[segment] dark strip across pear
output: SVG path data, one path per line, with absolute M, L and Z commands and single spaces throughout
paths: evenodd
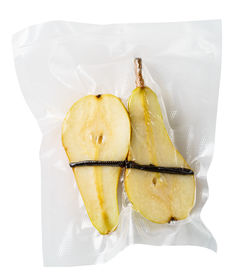
M 72 162 L 69 164 L 71 168 L 83 166 L 104 166 L 117 167 L 134 169 L 151 172 L 164 173 L 182 175 L 192 175 L 194 174 L 193 170 L 187 168 L 175 167 L 170 167 L 156 166 L 152 164 L 146 165 L 142 165 L 137 163 L 133 161 L 126 161 L 128 160 L 122 161 L 104 161 L 88 160 L 84 160 L 86 161 Z

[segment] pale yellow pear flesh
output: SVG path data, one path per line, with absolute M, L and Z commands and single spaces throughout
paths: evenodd
M 86 160 L 99 160 L 108 161 L 112 160 L 119 161 L 125 160 L 128 152 L 130 140 L 130 121 L 127 112 L 120 99 L 112 95 L 105 94 L 96 96 L 89 95 L 77 101 L 71 108 L 67 114 L 62 126 L 62 142 L 70 162 L 76 162 Z M 80 192 L 90 219 L 95 228 L 102 234 L 107 234 L 115 230 L 118 224 L 119 218 L 119 211 L 117 197 L 117 187 L 121 168 L 104 166 L 92 167 L 81 166 L 73 168 L 74 175 Z
M 125 175 L 125 186 L 128 197 L 135 209 L 139 212 L 146 218 L 157 223 L 164 223 L 168 222 L 172 219 L 178 220 L 185 219 L 189 214 L 193 206 L 195 197 L 195 179 L 193 175 L 180 175 L 157 173 L 131 169 L 127 169 Z M 129 150 L 128 159 L 136 162 L 140 164 L 153 164 L 157 166 L 190 168 L 180 153 L 176 150 L 169 137 L 163 121 L 161 110 L 156 94 L 149 87 L 138 87 L 133 92 L 129 100 L 128 108 L 131 122 L 132 131 L 130 148 Z

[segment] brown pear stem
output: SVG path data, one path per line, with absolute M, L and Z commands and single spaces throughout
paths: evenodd
M 136 80 L 136 86 L 142 88 L 144 87 L 144 81 L 142 75 L 142 59 L 140 58 L 135 58 L 134 61 L 135 68 Z

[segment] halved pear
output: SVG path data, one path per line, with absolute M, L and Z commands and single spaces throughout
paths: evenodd
M 136 60 L 138 65 L 137 74 L 137 83 L 138 87 L 134 90 L 129 100 L 128 109 L 130 117 L 132 130 L 131 142 L 128 156 L 128 160 L 134 161 L 140 164 L 153 164 L 157 166 L 190 168 L 182 156 L 174 146 L 169 137 L 165 127 L 159 103 L 156 94 L 149 88 L 144 86 L 144 82 L 141 75 L 141 61 Z M 193 175 L 181 175 L 150 172 L 132 169 L 127 169 L 125 175 L 125 186 L 128 197 L 135 209 L 152 222 L 161 223 L 166 223 L 173 219 L 178 220 L 185 219 L 189 214 L 193 206 L 195 197 L 195 179 Z
M 93 160 L 110 161 L 108 160 L 120 161 L 125 160 L 128 152 L 130 141 L 130 121 L 127 112 L 119 98 L 109 94 L 103 95 L 89 95 L 78 100 L 71 108 L 67 114 L 62 126 L 62 142 L 70 162 L 76 162 L 86 160 Z M 74 175 L 80 192 L 90 219 L 95 228 L 102 234 L 107 234 L 115 230 L 118 224 L 119 218 L 119 212 L 117 198 L 117 187 L 121 168 L 117 167 L 101 166 L 94 167 L 86 166 L 79 166 L 73 168 Z

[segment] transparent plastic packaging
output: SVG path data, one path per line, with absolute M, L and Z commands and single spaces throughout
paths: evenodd
M 94 25 L 66 22 L 50 22 L 30 27 L 14 35 L 13 46 L 17 74 L 23 94 L 41 129 L 43 136 L 40 153 L 42 185 L 42 220 L 44 265 L 55 266 L 93 264 L 107 261 L 127 246 L 131 244 L 172 245 L 193 245 L 202 246 L 216 251 L 216 242 L 200 219 L 200 212 L 208 197 L 207 172 L 212 159 L 220 75 L 221 53 L 221 22 L 217 20 L 207 21 L 149 24 Z M 184 220 L 163 224 L 157 224 L 149 221 L 133 210 L 123 186 L 123 173 L 117 190 L 120 214 L 119 226 L 115 231 L 107 235 L 101 235 L 91 224 L 77 186 L 61 141 L 61 129 L 64 118 L 72 104 L 85 95 L 110 93 L 120 98 L 126 107 L 130 95 L 135 87 L 135 79 L 133 61 L 135 57 L 141 57 L 143 61 L 143 74 L 145 82 L 158 96 L 166 128 L 173 143 L 195 173 L 196 181 L 196 200 L 190 215 Z

